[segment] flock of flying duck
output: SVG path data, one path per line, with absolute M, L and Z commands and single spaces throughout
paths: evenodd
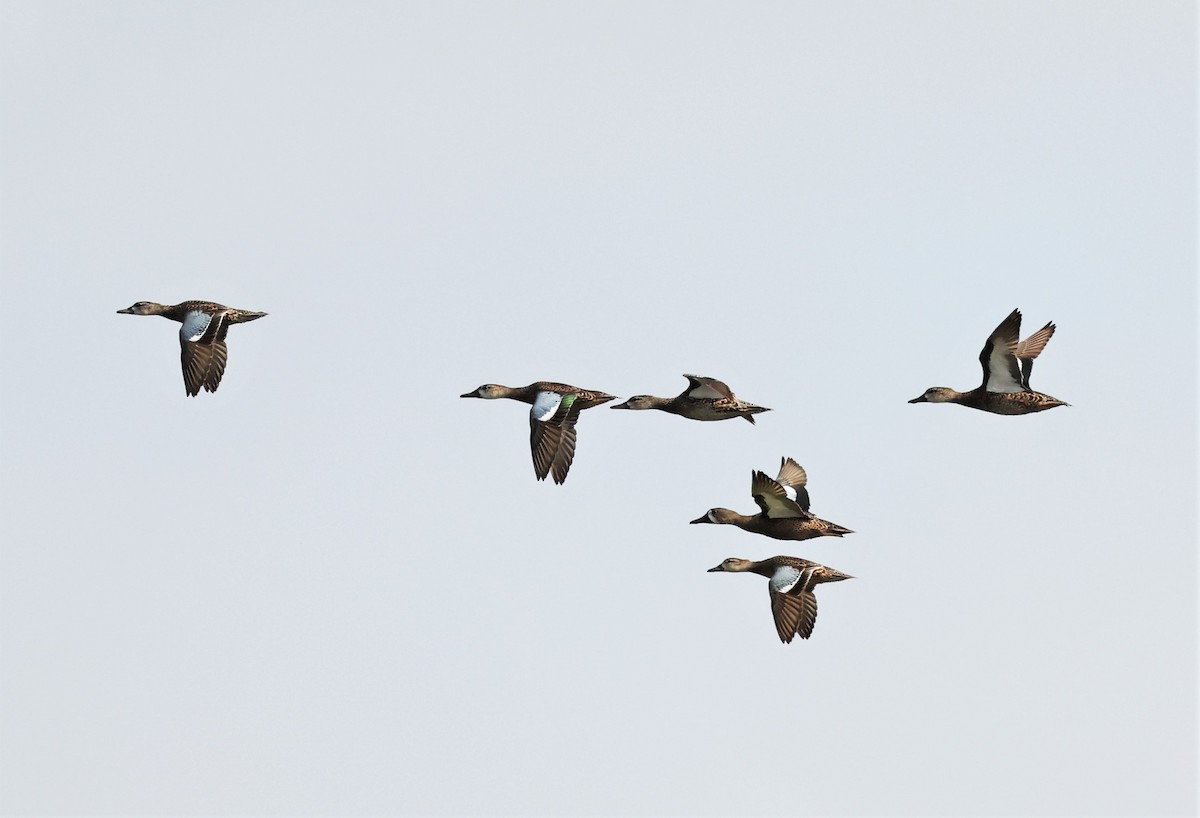
M 1057 328 L 1051 322 L 1024 340 L 1019 339 L 1021 315 L 1017 308 L 990 334 L 979 356 L 984 376 L 981 385 L 964 393 L 945 387 L 932 387 L 908 402 L 953 403 L 1001 415 L 1024 415 L 1069 404 L 1030 388 L 1029 379 L 1033 361 L 1042 351 Z M 555 382 L 539 381 L 520 388 L 486 383 L 461 398 L 510 399 L 529 404 L 530 442 L 536 478 L 563 484 L 573 461 L 576 445 L 576 424 L 581 411 L 616 400 L 614 395 Z M 747 516 L 725 508 L 713 508 L 690 523 L 727 524 L 775 539 L 800 541 L 827 536 L 840 537 L 853 531 L 811 514 L 805 469 L 787 456 L 774 480 L 762 471 L 753 471 L 750 491 L 760 513 Z M 142 300 L 117 313 L 162 316 L 180 323 L 181 360 L 186 391 L 189 396 L 218 389 L 227 362 L 226 336 L 230 325 L 259 319 L 268 313 L 227 307 L 213 302 L 191 300 L 168 306 Z M 807 640 L 813 631 L 817 613 L 815 585 L 853 578 L 837 570 L 802 558 L 779 556 L 757 561 L 729 557 L 708 572 L 751 572 L 768 578 L 771 609 L 780 641 L 790 643 L 796 634 Z M 742 418 L 754 425 L 753 415 L 771 410 L 739 399 L 722 380 L 685 374 L 689 386 L 673 399 L 640 394 L 609 408 L 632 410 L 656 409 L 701 422 Z

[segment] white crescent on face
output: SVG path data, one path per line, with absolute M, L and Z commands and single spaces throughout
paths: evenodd
M 212 316 L 205 312 L 199 311 L 191 311 L 186 314 L 180 330 L 180 336 L 183 341 L 192 342 L 197 341 L 203 337 L 212 320 Z
M 531 418 L 535 420 L 545 422 L 554 416 L 562 402 L 563 396 L 554 392 L 543 391 L 538 393 L 532 406 L 530 413 Z

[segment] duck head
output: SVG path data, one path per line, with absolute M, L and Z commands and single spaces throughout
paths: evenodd
M 139 301 L 127 308 L 117 311 L 118 314 L 149 315 L 160 314 L 164 308 L 164 306 L 155 302 Z
M 494 399 L 505 397 L 508 390 L 507 388 L 496 384 L 485 384 L 478 387 L 476 390 L 460 395 L 461 398 L 471 398 Z
M 737 513 L 729 509 L 721 508 L 712 508 L 699 518 L 690 521 L 690 524 L 701 524 L 705 523 L 720 524 L 728 523 L 734 518 L 739 516 Z
M 931 387 L 925 391 L 922 395 L 908 401 L 911 404 L 925 402 L 937 403 L 944 402 L 954 402 L 959 394 L 957 391 L 946 387 Z
M 752 561 L 740 558 L 726 558 L 723 562 L 707 571 L 708 572 L 743 572 L 749 570 L 753 565 Z

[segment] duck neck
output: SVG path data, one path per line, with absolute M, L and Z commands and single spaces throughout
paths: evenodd
M 751 562 L 751 566 L 748 566 L 746 570 L 768 578 L 773 576 L 775 572 L 775 567 L 771 565 L 769 560 Z
M 729 522 L 744 530 L 755 532 L 758 526 L 758 517 L 762 515 L 745 515 L 733 513 L 728 521 Z

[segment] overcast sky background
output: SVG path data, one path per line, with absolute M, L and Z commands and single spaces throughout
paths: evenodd
M 407 815 L 1192 815 L 1197 807 L 1196 313 L 1196 15 L 1193 3 L 36 3 L 0 5 L 3 544 L 0 548 L 0 809 L 4 814 Z M 618 394 L 678 394 L 686 371 L 725 379 L 742 398 L 773 408 L 754 426 L 594 408 L 581 417 L 576 462 L 564 487 L 533 479 L 525 405 L 458 399 L 482 383 L 552 379 Z M 1073 405 L 1023 418 L 905 402 L 930 386 L 976 387 L 984 338 L 1016 306 L 1029 332 L 1054 319 L 1060 328 L 1034 369 L 1033 386 Z M 814 512 L 858 533 L 793 545 L 691 520 L 715 505 L 751 512 L 750 471 L 773 471 L 784 454 L 806 466 Z M 217 394 L 185 397 L 174 323 L 114 313 L 140 299 L 172 303 L 191 297 L 271 313 L 229 332 L 230 364 Z M 820 618 L 811 641 L 777 642 L 764 578 L 704 573 L 725 556 L 813 558 L 859 578 L 819 588 Z

